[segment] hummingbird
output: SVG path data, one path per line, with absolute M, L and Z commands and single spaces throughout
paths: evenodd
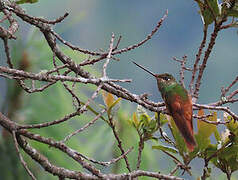
M 185 141 L 187 147 L 190 152 L 192 152 L 196 146 L 196 142 L 194 136 L 193 128 L 192 115 L 193 115 L 192 108 L 192 99 L 188 92 L 187 91 L 183 86 L 176 82 L 176 80 L 172 75 L 167 73 L 161 74 L 156 74 L 148 70 L 142 66 L 133 61 L 132 62 L 136 65 L 156 78 L 157 82 L 158 90 L 159 90 L 164 101 L 169 114 L 173 117 L 173 121 L 174 120 L 176 125 L 183 137 Z

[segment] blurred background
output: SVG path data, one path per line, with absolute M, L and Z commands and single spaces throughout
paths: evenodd
M 119 56 L 120 61 L 110 61 L 108 68 L 108 76 L 117 79 L 129 78 L 133 79 L 133 83 L 120 84 L 124 87 L 137 94 L 148 93 L 152 95 L 148 98 L 156 102 L 162 100 L 157 88 L 155 79 L 136 67 L 130 62 L 133 60 L 143 65 L 155 73 L 169 72 L 179 79 L 179 64 L 171 59 L 175 57 L 180 58 L 184 55 L 188 56 L 187 66 L 192 67 L 199 46 L 202 40 L 203 28 L 197 5 L 194 1 L 181 0 L 177 1 L 152 0 L 148 1 L 124 1 L 92 0 L 88 1 L 82 0 L 72 0 L 68 1 L 60 0 L 55 1 L 39 0 L 39 3 L 22 5 L 26 12 L 33 16 L 55 19 L 69 11 L 69 16 L 61 23 L 54 26 L 54 30 L 66 40 L 82 48 L 97 51 L 101 49 L 106 51 L 108 49 L 112 31 L 117 39 L 121 34 L 122 38 L 119 48 L 138 43 L 154 28 L 168 8 L 168 16 L 159 30 L 151 40 L 139 48 Z M 36 123 L 55 120 L 72 111 L 72 102 L 70 96 L 62 90 L 60 85 L 56 85 L 40 94 L 39 93 L 28 95 L 23 92 L 12 82 L 6 82 L 4 78 L 0 78 L 0 108 L 14 119 L 23 123 Z M 210 103 L 220 100 L 220 87 L 229 85 L 237 75 L 238 59 L 237 42 L 238 38 L 236 29 L 230 29 L 220 32 L 203 77 L 198 103 Z M 51 53 L 38 29 L 35 29 L 19 20 L 20 26 L 17 40 L 11 42 L 12 56 L 16 66 L 25 65 L 24 69 L 36 72 L 51 67 Z M 93 131 L 94 127 L 70 140 L 68 144 L 80 152 L 99 160 L 106 161 L 119 154 L 110 128 L 105 126 L 104 122 L 97 121 L 96 125 L 99 130 Z M 8 135 L 1 130 L 3 135 L 0 153 L 0 159 L 5 159 L 4 163 L 0 163 L 0 179 L 29 179 L 19 162 L 12 146 L 6 146 Z M 143 155 L 141 168 L 168 174 L 174 168 L 174 163 L 158 151 L 150 149 L 153 142 L 148 142 L 145 147 Z M 127 148 L 134 146 L 137 138 L 136 132 L 127 122 L 136 108 L 134 103 L 122 102 L 121 109 L 118 114 L 118 120 L 120 124 L 121 135 Z M 94 117 L 89 113 L 79 118 L 59 126 L 32 131 L 43 135 L 53 137 L 58 140 L 77 129 Z M 81 167 L 62 154 L 51 149 L 44 145 L 32 142 L 34 146 L 49 157 L 55 164 L 77 170 Z M 58 179 L 46 173 L 26 155 L 27 162 L 34 167 L 33 171 L 39 179 Z M 201 173 L 203 162 L 198 159 L 192 162 L 194 176 L 190 177 L 186 173 L 182 177 L 195 180 Z M 84 60 L 87 56 L 71 51 L 63 45 L 61 48 L 78 62 Z M 125 172 L 124 162 L 122 160 L 116 167 L 102 169 L 105 172 Z M 84 99 L 93 92 L 94 87 L 85 88 L 80 85 L 78 91 Z M 89 71 L 96 75 L 101 73 L 102 63 L 98 63 L 97 69 L 88 67 Z M 5 55 L 1 49 L 0 64 L 5 65 Z M 220 179 L 227 179 L 218 170 L 214 169 L 213 174 L 219 175 Z M 187 87 L 191 75 L 186 71 L 185 78 Z M 136 157 L 136 151 L 129 158 L 132 162 Z M 230 106 L 234 112 L 238 113 L 237 106 Z M 15 175 L 9 172 L 16 172 Z M 180 171 L 177 175 L 182 175 Z M 3 49 L 3 43 L 0 48 Z M 210 27 L 209 32 L 213 29 Z

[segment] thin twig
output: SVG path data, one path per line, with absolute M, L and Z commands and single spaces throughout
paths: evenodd
M 111 50 L 114 51 L 118 49 L 120 42 L 122 38 L 122 36 L 120 35 L 115 47 Z
M 120 156 L 109 161 L 105 162 L 98 161 L 91 158 L 87 157 L 84 155 L 80 154 L 80 156 L 81 156 L 85 159 L 93 163 L 108 167 L 109 166 L 112 164 L 117 162 L 123 158 L 129 153 L 133 150 L 133 147 L 129 148 L 123 155 L 120 155 Z M 77 154 L 79 154 L 78 152 Z
M 229 103 L 233 103 L 238 102 L 238 98 L 233 98 L 228 100 L 229 99 L 225 98 L 226 100 L 222 100 L 212 103 L 207 104 L 210 106 L 219 106 Z
M 181 65 L 180 72 L 180 83 L 185 89 L 184 78 L 184 72 L 186 69 L 185 65 L 186 65 L 187 60 L 187 56 L 185 54 L 182 59 L 183 60 L 178 60 L 177 58 L 173 57 L 173 61 L 174 60 L 178 62 L 180 62 L 180 67 Z
M 189 85 L 190 93 L 191 94 L 193 94 L 193 85 L 195 78 L 196 73 L 198 69 L 198 64 L 200 60 L 202 53 L 204 47 L 205 47 L 207 36 L 207 29 L 205 26 L 203 29 L 203 39 L 201 43 L 197 54 L 196 53 L 196 58 L 193 69 L 192 73 L 192 77 Z
M 172 176 L 170 175 L 174 175 L 174 173 L 178 170 L 179 166 L 178 163 L 172 171 L 171 171 L 169 175 Z
M 13 64 L 11 58 L 8 44 L 8 39 L 7 38 L 3 38 L 4 44 L 5 52 L 7 59 L 7 63 L 10 68 L 13 68 Z
M 189 167 L 185 164 L 184 164 L 180 161 L 173 155 L 166 151 L 161 150 L 164 152 L 164 153 L 171 157 L 178 166 L 182 169 L 188 172 L 190 176 L 191 175 L 192 175 L 191 171 L 189 170 L 192 168 Z
M 44 72 L 36 73 L 31 73 L 20 70 L 7 68 L 7 67 L 0 66 L 0 72 L 14 75 L 15 76 L 19 76 L 27 79 L 31 79 L 36 80 L 49 82 L 62 81 L 68 81 L 75 82 L 88 83 L 99 84 L 102 82 L 106 82 L 104 83 L 111 82 L 131 82 L 131 79 L 121 79 L 123 80 L 117 79 L 113 79 L 95 78 L 91 79 L 81 78 L 77 78 L 69 76 L 59 75 L 46 75 L 48 74 Z
M 220 96 L 225 96 L 226 94 L 230 89 L 230 88 L 238 82 L 238 76 L 237 76 L 228 87 L 222 90 L 222 95 Z
M 136 170 L 139 170 L 141 162 L 142 150 L 143 152 L 144 146 L 144 139 L 141 135 L 140 138 L 138 149 L 138 154 L 137 161 Z
M 91 65 L 95 64 L 95 63 L 105 59 L 106 57 L 106 55 L 103 55 L 97 58 L 89 60 L 91 59 L 87 59 L 79 64 L 79 66 Z
M 79 112 L 77 111 L 74 112 L 69 114 L 64 116 L 64 117 L 58 120 L 56 120 L 49 122 L 37 124 L 31 125 L 19 125 L 19 127 L 17 128 L 22 129 L 26 129 L 41 128 L 48 127 L 50 126 L 59 124 L 68 120 L 71 119 L 71 118 L 76 116 L 79 115 Z
M 63 81 L 61 81 L 66 90 L 70 93 L 73 99 L 73 105 L 74 105 L 76 110 L 78 110 L 80 106 L 80 101 L 76 94 L 73 92 L 73 87 L 72 90 L 69 88 L 67 84 Z M 55 68 L 55 72 L 56 71 L 58 75 L 60 75 L 59 68 L 61 68 L 56 65 L 55 55 L 53 52 L 53 59 L 52 57 L 53 61 L 53 64 Z M 68 72 L 66 72 L 62 75 L 67 75 Z M 77 104 L 76 104 L 74 100 L 78 101 L 77 102 Z M 74 84 L 77 82 L 73 82 Z M 68 67 L 68 64 L 64 64 L 67 65 Z M 77 78 L 77 73 L 76 76 Z
M 165 141 L 166 142 L 169 144 L 173 145 L 175 148 L 175 144 L 167 135 L 166 133 L 165 135 L 165 133 L 162 129 L 160 125 L 159 128 L 160 135 Z
M 55 68 L 46 72 L 47 75 L 48 73 L 48 75 L 58 71 L 61 69 L 63 69 L 67 67 L 69 65 L 65 64 L 60 66 L 55 66 Z
M 212 34 L 211 35 L 210 41 L 209 43 L 203 59 L 202 65 L 200 66 L 198 75 L 195 85 L 195 91 L 193 93 L 194 101 L 192 102 L 196 102 L 200 88 L 201 82 L 202 77 L 207 64 L 208 59 L 215 44 L 216 39 L 219 31 L 220 31 L 220 28 L 222 24 L 225 20 L 225 18 L 223 18 L 219 23 L 214 26 L 214 29 Z
M 83 131 L 95 123 L 103 114 L 106 110 L 104 108 L 94 119 L 85 125 L 81 128 L 75 131 L 64 138 L 61 142 L 64 143 L 70 139 L 70 138 L 79 133 Z
M 98 179 L 97 176 L 102 178 L 102 174 L 97 172 L 93 170 L 90 169 L 93 167 L 91 167 L 87 170 L 92 171 L 94 175 L 92 175 L 87 173 L 83 173 L 79 171 L 74 171 L 70 170 L 60 167 L 58 167 L 52 164 L 45 156 L 40 153 L 34 148 L 29 145 L 27 141 L 22 138 L 19 135 L 17 140 L 22 149 L 33 159 L 37 161 L 41 166 L 44 169 L 52 174 L 56 174 L 61 176 L 62 177 L 68 177 L 70 178 L 79 180 L 80 179 Z M 89 167 L 85 165 L 85 169 L 87 167 Z
M 118 133 L 117 133 L 115 125 L 112 118 L 110 116 L 109 119 L 109 124 L 112 129 L 114 135 L 117 141 L 119 149 L 120 149 L 121 153 L 121 155 L 125 154 L 125 152 L 122 146 L 122 142 L 119 137 Z M 122 157 L 124 158 L 126 165 L 127 168 L 130 173 L 131 171 L 131 170 L 129 162 L 127 156 Z
M 194 106 L 199 108 L 208 109 L 222 111 L 226 112 L 230 115 L 236 120 L 238 120 L 238 115 L 237 115 L 228 108 L 229 107 L 215 106 L 204 105 L 198 104 L 193 104 Z
M 111 38 L 110 42 L 109 49 L 106 62 L 104 63 L 103 68 L 102 76 L 103 78 L 107 78 L 106 70 L 107 66 L 108 65 L 111 58 L 112 51 L 113 49 L 113 45 L 115 36 L 113 32 Z
M 227 98 L 229 101 L 232 97 L 233 99 L 233 95 L 234 97 L 237 93 L 238 95 L 238 89 L 232 92 L 231 93 Z
M 28 167 L 26 162 L 24 160 L 21 154 L 19 149 L 17 140 L 16 136 L 16 132 L 14 131 L 12 131 L 13 138 L 16 150 L 21 162 L 23 166 L 26 170 L 30 177 L 34 180 L 36 180 L 35 176 L 33 174 Z
M 64 15 L 54 20 L 52 20 L 52 21 L 37 17 L 33 17 L 34 19 L 35 20 L 45 23 L 49 24 L 53 24 L 54 26 L 54 24 L 62 22 L 69 14 L 67 11 Z
M 120 54 L 124 52 L 127 52 L 136 48 L 137 48 L 145 43 L 152 38 L 152 37 L 158 30 L 162 24 L 163 22 L 166 18 L 168 14 L 168 9 L 165 13 L 165 15 L 161 18 L 157 24 L 157 25 L 152 31 L 146 38 L 138 43 L 127 47 L 119 50 L 117 51 L 112 52 L 112 55 Z
M 12 16 L 12 14 L 8 11 L 4 5 L 4 3 L 0 2 L 0 8 L 2 12 L 3 12 L 5 16 L 8 20 L 10 24 L 10 26 L 6 29 L 2 27 L 0 27 L 0 34 L 1 38 L 13 39 L 17 39 L 16 38 L 14 35 L 17 31 L 19 27 L 18 23 L 17 22 Z
M 88 100 L 80 110 L 80 112 L 84 112 L 87 108 L 89 105 L 89 103 L 97 97 L 99 92 L 101 89 L 103 85 L 104 84 L 99 84 L 96 90 L 91 97 L 91 98 L 88 99 Z
M 62 37 L 52 30 L 51 29 L 51 33 L 61 42 L 73 50 L 76 50 L 82 53 L 87 54 L 94 56 L 100 56 L 103 54 L 99 52 L 88 51 L 90 50 L 84 49 L 83 49 L 74 45 L 69 42 L 64 40 Z

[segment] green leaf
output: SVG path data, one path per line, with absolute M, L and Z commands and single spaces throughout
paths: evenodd
M 117 107 L 115 111 L 115 107 L 113 113 L 112 111 L 113 107 L 114 107 L 120 102 L 122 98 L 117 98 L 119 99 L 115 100 L 113 94 L 109 93 L 105 91 L 104 90 L 102 94 L 103 96 L 104 104 L 105 104 L 107 108 L 107 112 L 109 116 L 110 114 L 112 117 L 119 108 L 119 105 L 118 108 Z
M 162 113 L 160 113 L 159 122 L 161 127 L 167 123 L 168 123 L 167 115 Z
M 224 113 L 224 118 L 226 122 L 230 122 L 226 124 L 227 128 L 233 133 L 236 135 L 238 135 L 238 124 L 231 116 L 226 113 Z
M 198 128 L 198 132 L 197 134 L 202 136 L 204 138 L 209 138 L 216 129 L 216 125 L 215 125 L 208 123 L 205 122 L 201 120 L 198 120 L 197 123 Z M 217 121 L 217 113 L 215 112 L 213 112 L 213 115 L 207 118 L 205 118 L 209 121 Z M 202 116 L 204 115 L 204 111 L 202 109 L 198 111 L 198 116 Z
M 137 117 L 136 112 L 134 112 L 132 118 L 132 123 L 137 130 L 139 126 L 139 122 Z
M 225 160 L 229 161 L 229 159 L 233 158 L 237 155 L 238 151 L 238 145 L 236 145 L 232 144 L 234 145 L 225 148 L 222 152 L 223 153 L 219 153 L 219 158 L 225 159 Z
M 222 13 L 228 16 L 233 17 L 238 17 L 238 5 L 236 1 L 235 4 L 233 7 L 228 7 L 228 6 L 224 4 L 222 7 Z
M 207 146 L 206 153 L 208 157 L 212 155 L 218 150 L 216 145 L 212 144 L 211 143 L 208 147 Z
M 215 18 L 217 18 L 220 14 L 220 10 L 218 0 L 208 0 L 208 5 L 203 1 L 201 1 L 197 0 L 196 2 L 197 2 L 200 8 L 200 11 L 199 12 L 201 16 L 203 22 L 206 27 L 210 24 L 214 22 Z
M 210 137 L 212 134 L 213 132 L 215 136 L 218 141 L 220 138 L 218 134 L 219 134 L 217 130 L 217 126 L 209 123 L 207 123 L 201 120 L 198 120 L 197 123 L 198 131 L 195 135 L 195 136 L 198 146 L 199 149 L 202 150 L 206 149 L 208 146 L 209 145 L 211 144 Z M 212 112 L 212 116 L 205 118 L 209 121 L 217 121 L 217 114 L 216 112 Z M 203 108 L 198 111 L 198 116 L 203 116 L 204 114 Z
M 150 116 L 147 114 L 141 114 L 139 117 L 140 121 L 144 123 L 142 124 L 148 125 L 151 120 Z
M 16 4 L 20 4 L 31 3 L 35 3 L 39 1 L 37 0 L 19 0 L 21 1 L 17 1 Z
M 195 133 L 195 138 L 199 149 L 201 150 L 205 150 L 208 146 L 209 144 L 210 146 L 211 142 L 209 138 L 203 138 L 201 134 L 200 135 L 196 134 Z
M 100 114 L 95 110 L 89 105 L 88 104 L 87 109 L 93 113 L 93 114 L 97 116 L 98 115 Z M 100 118 L 105 121 L 106 121 L 106 120 L 102 115 Z M 83 105 L 85 105 L 85 103 L 81 101 L 80 103 Z
M 158 126 L 157 121 L 153 119 L 152 118 L 148 125 L 151 132 L 151 133 L 155 132 L 158 128 L 157 129 Z
M 102 96 L 103 94 L 103 99 L 105 104 L 108 108 L 113 104 L 114 100 L 114 96 L 112 94 L 105 91 L 103 91 Z
M 118 98 L 117 100 L 112 103 L 108 109 L 108 114 L 111 114 L 111 111 L 113 107 L 119 103 L 122 99 L 123 98 Z
M 221 141 L 221 137 L 219 131 L 218 132 L 217 127 L 215 131 L 214 130 L 214 135 L 216 139 L 217 142 Z
M 227 147 L 222 151 L 218 154 L 218 159 L 220 162 L 220 164 L 217 164 L 220 169 L 224 172 L 224 170 L 227 170 L 222 168 L 224 167 L 228 167 L 232 172 L 238 170 L 238 162 L 237 164 L 238 158 L 238 145 L 232 144 L 231 146 Z
M 158 145 L 156 146 L 152 146 L 152 149 L 156 149 L 164 151 L 173 153 L 177 154 L 179 152 L 177 150 L 171 147 L 162 145 Z
M 232 10 L 227 10 L 227 15 L 232 17 L 236 17 L 237 19 L 238 15 L 238 10 L 236 10 L 230 9 Z

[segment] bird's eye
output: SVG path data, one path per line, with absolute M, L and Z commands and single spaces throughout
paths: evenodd
M 162 78 L 166 81 L 169 81 L 171 79 L 168 77 L 164 77 Z

